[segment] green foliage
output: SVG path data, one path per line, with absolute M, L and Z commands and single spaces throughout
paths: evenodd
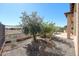
M 22 24 L 21 22 L 22 29 L 25 34 L 29 34 L 29 33 L 33 35 L 34 40 L 36 40 L 36 34 L 41 32 L 41 26 L 42 18 L 36 14 L 38 13 L 36 12 L 32 12 L 32 14 L 31 15 L 27 15 L 27 13 L 25 12 L 23 12 L 21 17 L 20 17 L 22 20 Z
M 32 34 L 35 41 L 36 39 L 36 35 L 39 34 L 43 37 L 47 38 L 45 37 L 51 37 L 54 32 L 59 32 L 63 31 L 63 28 L 55 26 L 55 23 L 48 23 L 41 21 L 43 20 L 39 15 L 38 17 L 37 12 L 32 12 L 31 16 L 30 14 L 29 16 L 26 12 L 23 12 L 21 17 L 20 17 L 22 20 L 21 24 L 23 33 L 28 34 Z
M 65 31 L 67 29 L 67 25 L 66 24 L 63 28 Z
M 65 29 L 66 31 L 67 26 L 62 27 L 58 26 L 55 26 L 55 32 L 64 32 Z
M 42 32 L 41 33 L 42 37 L 46 38 L 47 37 L 51 37 L 51 36 L 55 30 L 53 29 L 55 29 L 54 24 L 55 23 L 42 23 Z

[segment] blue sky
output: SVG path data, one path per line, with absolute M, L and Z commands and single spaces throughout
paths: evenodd
M 1 4 L 0 2 L 0 22 L 6 25 L 18 25 L 21 20 L 19 17 L 21 16 L 21 12 L 24 11 L 26 11 L 29 15 L 32 11 L 36 11 L 39 13 L 37 14 L 44 18 L 44 22 L 45 21 L 55 22 L 58 26 L 62 26 L 66 25 L 67 20 L 64 14 L 64 13 L 69 11 L 69 6 L 70 8 L 69 4 L 63 3 L 56 3 L 58 4 L 54 3 L 45 4 L 47 3 L 33 4 L 32 2 L 31 4 L 25 3 L 26 4 L 22 3 L 12 4 L 13 3 L 5 4 Z

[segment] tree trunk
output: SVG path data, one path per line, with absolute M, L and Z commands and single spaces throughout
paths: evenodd
M 46 34 L 46 33 L 43 34 L 44 36 L 45 39 L 47 37 Z
M 36 43 L 36 35 L 37 34 L 33 33 L 33 38 Z

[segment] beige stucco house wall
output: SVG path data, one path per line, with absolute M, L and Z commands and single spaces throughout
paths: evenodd
M 76 18 L 75 20 L 76 16 L 75 18 L 76 10 L 76 4 L 72 3 L 70 5 L 70 11 L 65 13 L 65 15 L 67 19 L 67 31 L 66 29 L 67 33 L 67 38 L 70 39 L 71 37 L 71 35 L 76 35 Z

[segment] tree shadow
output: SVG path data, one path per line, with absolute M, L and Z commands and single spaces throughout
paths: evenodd
M 31 44 L 28 44 L 26 48 L 25 46 L 26 50 L 26 54 L 29 56 L 63 56 L 64 54 L 63 55 L 62 50 L 56 47 L 54 42 L 44 40 L 41 39 L 37 40 L 37 42 L 33 41 L 32 40 Z
M 63 38 L 58 37 L 54 36 L 50 39 L 52 40 L 60 42 L 69 46 L 70 48 L 74 47 L 73 42 L 72 40 Z

